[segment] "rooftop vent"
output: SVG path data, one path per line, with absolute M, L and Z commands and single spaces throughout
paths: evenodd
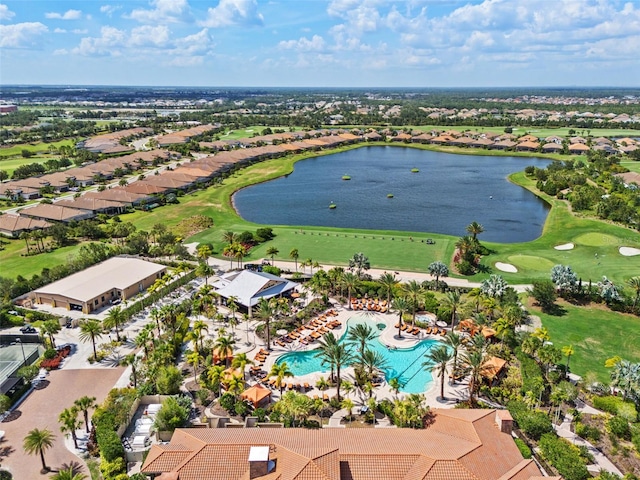
M 270 446 L 252 446 L 250 449 L 248 461 L 249 461 L 250 473 L 249 478 L 253 479 L 261 477 L 272 471 L 275 466 L 275 462 L 269 460 L 269 456 Z

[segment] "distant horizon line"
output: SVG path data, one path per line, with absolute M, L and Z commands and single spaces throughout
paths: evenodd
M 12 87 L 14 88 L 35 87 L 66 88 L 98 88 L 102 87 L 117 88 L 146 88 L 169 89 L 181 88 L 192 89 L 288 89 L 343 90 L 347 89 L 356 90 L 522 90 L 526 89 L 549 90 L 625 90 L 640 90 L 640 86 L 609 86 L 605 85 L 593 86 L 580 85 L 530 86 L 256 86 L 242 85 L 238 86 L 222 85 L 136 85 L 114 84 L 103 84 L 39 83 L 14 83 L 4 84 L 0 83 L 0 89 Z

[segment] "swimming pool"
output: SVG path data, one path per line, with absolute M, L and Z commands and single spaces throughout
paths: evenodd
M 385 357 L 388 367 L 383 370 L 387 381 L 393 378 L 398 378 L 401 386 L 400 391 L 407 393 L 422 393 L 428 389 L 433 379 L 430 371 L 421 365 L 425 360 L 425 355 L 433 348 L 440 344 L 439 340 L 429 339 L 423 340 L 411 348 L 403 349 L 390 349 L 381 343 L 377 337 L 367 345 L 371 349 L 379 352 Z M 309 351 L 291 352 L 281 355 L 276 361 L 277 365 L 286 362 L 292 373 L 297 376 L 320 372 L 326 373 L 330 372 L 329 366 L 322 365 L 322 360 L 315 355 L 319 350 L 315 349 Z M 340 343 L 346 342 L 346 336 L 349 328 L 355 323 L 360 323 L 360 319 L 354 322 L 350 320 L 347 329 L 340 339 Z

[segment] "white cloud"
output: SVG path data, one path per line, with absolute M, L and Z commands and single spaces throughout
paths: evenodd
M 171 39 L 171 30 L 165 25 L 152 26 L 144 25 L 134 28 L 129 32 L 108 26 L 102 27 L 99 37 L 88 37 L 82 38 L 79 45 L 70 51 L 62 49 L 56 52 L 61 55 L 70 53 L 85 56 L 104 56 L 137 58 L 152 59 L 157 55 L 161 64 L 170 65 L 200 65 L 204 60 L 191 57 L 202 57 L 210 52 L 214 45 L 206 28 L 192 35 Z
M 122 47 L 126 45 L 127 36 L 125 32 L 116 28 L 108 26 L 101 27 L 101 37 L 88 37 L 82 38 L 79 45 L 71 51 L 72 53 L 87 56 L 120 56 Z
M 307 37 L 303 37 L 297 40 L 293 40 L 283 41 L 279 42 L 278 47 L 282 49 L 292 50 L 304 52 L 315 51 L 322 51 L 326 49 L 326 44 L 323 38 L 319 35 L 315 35 L 310 39 L 305 38 Z
M 100 8 L 100 12 L 105 14 L 110 17 L 117 11 L 123 8 L 119 5 L 102 5 Z
M 72 33 L 80 35 L 84 35 L 88 34 L 88 30 L 86 29 L 75 29 L 71 30 Z
M 53 33 L 60 34 L 67 33 L 67 30 L 60 28 L 55 28 L 53 32 Z
M 191 14 L 187 0 L 152 0 L 148 3 L 154 8 L 150 9 L 135 9 L 126 17 L 146 24 L 171 23 L 186 22 L 190 20 Z
M 207 18 L 198 24 L 205 27 L 216 28 L 236 25 L 247 26 L 262 26 L 264 22 L 263 16 L 258 12 L 256 0 L 220 0 L 218 6 L 209 8 L 207 12 Z
M 8 6 L 4 4 L 0 4 L 0 20 L 8 20 L 12 19 L 15 15 L 15 13 L 9 10 Z
M 0 25 L 0 48 L 19 49 L 38 48 L 42 47 L 43 37 L 49 30 L 45 25 L 39 22 L 28 22 L 9 25 Z
M 132 46 L 147 46 L 160 47 L 164 46 L 168 43 L 170 36 L 169 28 L 165 25 L 151 26 L 146 25 L 138 27 L 132 29 L 129 40 L 129 44 Z
M 82 12 L 79 10 L 75 10 L 71 9 L 61 14 L 57 12 L 51 12 L 45 13 L 45 18 L 49 19 L 72 20 L 79 20 L 82 16 Z

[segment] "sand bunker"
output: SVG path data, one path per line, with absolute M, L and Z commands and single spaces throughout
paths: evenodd
M 517 269 L 514 265 L 506 263 L 499 262 L 495 262 L 495 266 L 498 270 L 509 273 L 517 273 Z
M 631 247 L 620 247 L 619 249 L 619 253 L 624 256 L 633 256 L 640 255 L 640 249 Z
M 571 250 L 574 248 L 574 244 L 572 243 L 565 243 L 567 244 L 558 245 L 554 247 L 554 249 L 559 250 Z

